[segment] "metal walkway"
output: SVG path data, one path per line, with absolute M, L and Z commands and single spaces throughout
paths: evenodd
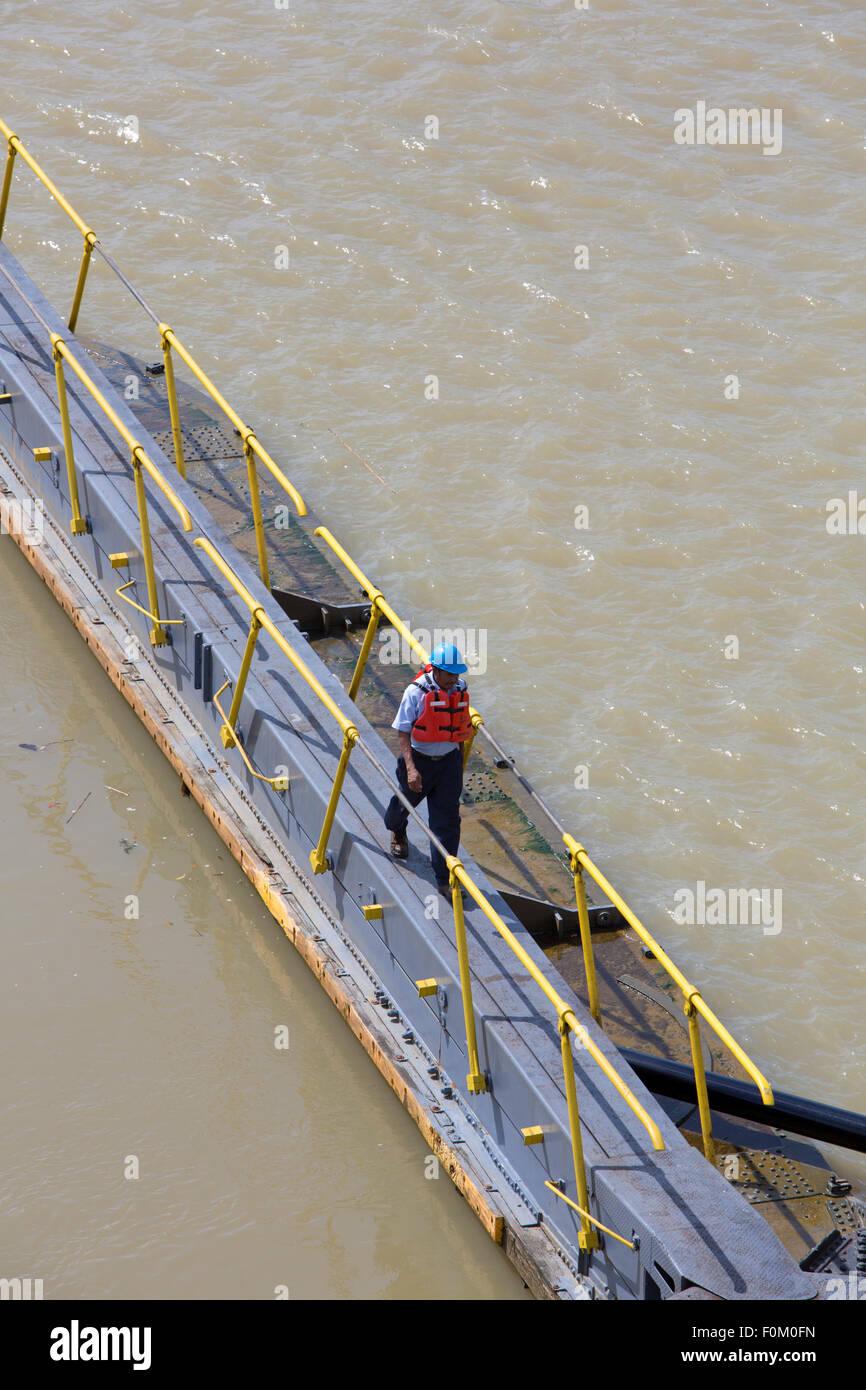
M 138 709 L 137 683 L 161 692 L 162 721 L 138 711 L 244 866 L 273 912 L 317 972 L 355 1030 L 425 1132 L 452 1128 L 453 1176 L 491 1230 L 543 1290 L 630 1298 L 674 1297 L 693 1287 L 720 1298 L 810 1298 L 816 1290 L 765 1223 L 675 1128 L 597 1023 L 583 886 L 583 871 L 593 876 L 685 995 L 699 1095 L 703 1076 L 698 1012 L 771 1095 L 765 1081 L 570 835 L 563 833 L 574 873 L 589 977 L 591 1012 L 570 990 L 483 871 L 470 857 L 450 858 L 453 912 L 436 896 L 428 856 L 429 831 L 419 816 L 410 821 L 411 860 L 407 866 L 392 861 L 381 815 L 393 789 L 391 754 L 379 734 L 272 595 L 254 453 L 303 513 L 303 501 L 255 438 L 201 373 L 167 325 L 159 324 L 169 385 L 173 348 L 233 419 L 244 444 L 260 572 L 253 570 L 185 480 L 176 399 L 171 406 L 177 469 L 4 247 L 0 246 L 0 440 L 9 458 L 7 485 L 44 502 L 48 547 L 15 538 L 52 587 L 127 699 Z M 381 613 L 399 626 L 399 618 L 327 533 L 319 532 L 366 586 L 372 609 L 366 650 Z M 365 1000 L 345 1002 L 337 982 L 359 970 L 372 988 Z M 76 317 L 95 236 L 65 205 L 83 234 L 85 249 L 72 317 Z M 319 945 L 337 961 L 348 952 L 356 967 L 319 968 Z M 179 745 L 185 739 L 208 750 L 193 767 Z M 0 216 L 6 205 L 16 144 L 11 139 Z M 127 659 L 111 655 L 99 627 L 109 629 Z M 92 589 L 88 607 L 68 596 L 81 584 Z M 705 1145 L 711 1150 L 708 1107 L 701 1103 Z M 391 1036 L 399 1052 L 379 1048 L 375 1036 Z M 473 1182 L 472 1171 L 499 1174 L 495 1182 Z M 572 1276 L 550 1276 L 551 1259 Z

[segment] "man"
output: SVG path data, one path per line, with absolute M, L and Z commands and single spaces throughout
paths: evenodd
M 439 643 L 431 652 L 431 661 L 405 690 L 393 727 L 398 731 L 401 753 L 397 765 L 397 779 L 401 789 L 414 808 L 426 797 L 430 828 L 452 856 L 457 854 L 460 837 L 459 805 L 463 782 L 463 743 L 472 735 L 468 690 L 461 674 L 468 670 L 456 645 Z M 395 794 L 387 807 L 384 824 L 391 832 L 391 854 L 400 859 L 408 858 L 407 809 Z M 431 844 L 431 860 L 440 894 L 451 901 L 448 870 L 441 853 Z

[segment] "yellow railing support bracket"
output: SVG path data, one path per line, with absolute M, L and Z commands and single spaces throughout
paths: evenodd
M 125 568 L 129 566 L 129 556 L 127 552 L 116 552 L 109 554 L 109 560 L 111 568 Z
M 416 986 L 419 997 L 427 997 L 436 995 L 438 987 L 437 982 L 434 978 L 423 979 L 416 981 Z
M 588 1218 L 589 1197 L 585 1169 L 571 1042 L 571 1028 L 580 1029 L 570 1010 L 564 1008 L 560 1015 L 558 1027 L 560 1035 L 561 1049 L 575 1178 L 583 1219 L 579 1240 L 580 1248 L 594 1248 L 598 1243 L 598 1238 L 593 1230 Z
M 289 783 L 289 778 L 283 775 L 272 778 L 258 772 L 254 769 L 238 737 L 237 730 L 224 711 L 219 701 L 219 696 L 231 683 L 228 679 L 212 697 L 212 701 L 224 722 L 220 729 L 224 748 L 236 747 L 245 765 L 252 776 L 257 779 L 269 784 L 276 790 L 287 790 Z
M 266 588 L 270 590 L 270 581 L 267 548 L 256 463 L 253 450 L 255 439 L 253 431 L 243 431 L 243 446 L 248 478 L 250 497 L 261 579 Z
M 126 596 L 123 591 L 137 582 L 134 578 L 115 590 L 117 596 L 141 613 L 150 618 L 154 625 L 150 635 L 152 645 L 157 646 L 162 645 L 167 641 L 167 636 L 163 630 L 165 626 L 174 625 L 185 625 L 185 618 L 171 620 L 158 617 L 158 615 Z
M 251 611 L 251 622 L 240 670 L 235 687 L 229 714 L 221 730 L 223 746 L 227 748 L 236 746 L 235 727 L 237 723 L 246 682 L 250 668 L 261 624 L 260 615 L 262 611 L 258 606 Z
M 150 635 L 152 646 L 163 646 L 167 640 L 163 625 L 160 619 L 156 576 L 152 552 L 146 494 L 142 473 L 142 459 L 138 456 L 143 452 L 137 444 L 132 449 L 131 456 L 142 543 L 142 552 L 150 612 L 154 625 Z
M 49 446 L 39 446 L 33 448 L 34 460 L 38 462 L 49 462 L 55 450 Z
M 636 1247 L 634 1242 L 623 1237 L 604 1225 L 590 1214 L 575 1203 L 569 1198 L 553 1183 L 545 1180 L 545 1186 L 596 1227 L 619 1242 L 634 1250 Z M 588 1248 L 583 1239 L 583 1232 L 581 1232 L 581 1238 L 579 1242 L 581 1248 Z M 593 1243 L 594 1248 L 600 1245 L 597 1236 Z
M 544 1137 L 544 1129 L 539 1125 L 522 1128 L 521 1132 L 523 1136 L 523 1140 L 524 1144 L 529 1146 L 543 1143 Z
M 364 918 L 368 921 L 375 920 L 383 918 L 383 906 L 374 902 L 373 904 L 363 905 L 362 910 Z

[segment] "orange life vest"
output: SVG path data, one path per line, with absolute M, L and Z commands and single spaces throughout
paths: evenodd
M 412 736 L 418 743 L 448 742 L 461 743 L 471 737 L 473 731 L 469 711 L 469 697 L 467 689 L 454 688 L 446 693 L 437 686 L 431 674 L 433 668 L 429 663 L 419 674 L 415 681 L 425 692 L 424 706 L 412 729 Z

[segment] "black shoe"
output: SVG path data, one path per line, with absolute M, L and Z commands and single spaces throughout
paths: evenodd
M 394 832 L 391 833 L 391 844 L 390 851 L 393 857 L 400 859 L 408 859 L 409 851 L 408 839 L 405 833 L 401 836 Z

